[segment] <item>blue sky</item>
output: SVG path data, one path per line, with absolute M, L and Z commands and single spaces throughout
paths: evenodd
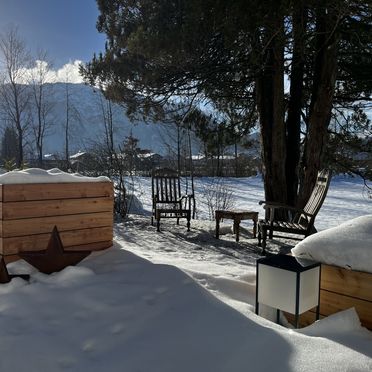
M 98 9 L 95 0 L 0 0 L 0 33 L 8 25 L 13 24 L 18 26 L 20 35 L 25 41 L 29 49 L 34 52 L 39 48 L 45 49 L 57 69 L 71 61 L 80 60 L 86 62 L 92 58 L 94 52 L 103 51 L 104 45 L 105 37 L 96 30 L 96 22 L 98 14 Z

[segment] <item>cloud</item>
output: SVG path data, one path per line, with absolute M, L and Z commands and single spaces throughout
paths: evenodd
M 82 61 L 78 60 L 72 61 L 62 66 L 61 68 L 57 69 L 50 68 L 47 62 L 38 60 L 36 60 L 34 66 L 27 68 L 21 69 L 18 74 L 19 78 L 17 79 L 19 83 L 28 83 L 33 80 L 36 81 L 40 80 L 41 73 L 44 77 L 43 78 L 44 82 L 54 83 L 57 82 L 65 82 L 77 84 L 84 82 L 79 72 L 79 67 Z
M 74 83 L 78 84 L 83 82 L 83 79 L 79 73 L 79 67 L 81 63 L 82 65 L 82 61 L 78 60 L 73 61 L 75 62 L 71 62 L 66 64 L 56 71 L 55 72 L 55 78 L 57 82 L 65 82 Z

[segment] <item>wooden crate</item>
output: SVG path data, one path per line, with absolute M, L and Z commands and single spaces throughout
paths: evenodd
M 349 308 L 354 307 L 356 310 L 363 326 L 372 330 L 372 273 L 363 272 L 344 269 L 339 267 L 322 264 L 321 269 L 320 311 L 321 318 Z M 315 308 L 300 315 L 300 326 L 305 326 L 315 322 Z M 285 314 L 290 321 L 294 321 L 294 317 L 289 314 Z
M 58 228 L 64 248 L 68 250 L 101 250 L 111 246 L 113 238 L 113 186 L 111 182 L 79 182 L 75 183 L 9 184 L 0 185 L 0 252 L 7 262 L 18 258 L 17 254 L 21 251 L 36 251 L 46 249 L 49 240 L 54 226 Z

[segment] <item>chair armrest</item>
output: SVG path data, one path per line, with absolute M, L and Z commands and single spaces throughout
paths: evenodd
M 274 222 L 274 214 L 276 210 L 284 210 L 292 212 L 303 215 L 310 218 L 312 217 L 312 215 L 304 211 L 303 209 L 295 207 L 280 203 L 276 202 L 272 202 L 260 201 L 259 203 L 260 205 L 264 204 L 263 207 L 265 210 L 269 210 L 269 218 L 270 222 Z
M 306 215 L 310 215 L 303 210 L 303 209 L 287 205 L 282 203 L 276 202 L 272 202 L 260 201 L 259 203 L 260 205 L 264 204 L 263 207 L 265 209 L 285 209 L 287 210 L 305 214 Z

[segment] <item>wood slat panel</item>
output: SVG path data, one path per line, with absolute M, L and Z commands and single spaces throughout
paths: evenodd
M 361 300 L 354 298 L 323 290 L 321 290 L 320 309 L 320 319 L 338 312 L 344 310 L 354 307 L 361 321 L 362 325 L 372 330 L 372 302 Z M 302 327 L 312 324 L 315 320 L 315 310 L 311 310 L 300 315 L 299 325 Z M 294 325 L 294 315 L 287 313 L 285 313 L 286 318 Z
M 92 213 L 109 211 L 113 211 L 113 198 L 109 197 L 102 198 L 94 198 L 72 199 L 34 201 L 0 203 L 3 207 L 2 214 L 4 220 L 39 217 L 54 216 L 77 214 Z
M 84 244 L 73 246 L 66 247 L 65 250 L 68 251 L 86 250 L 93 251 L 97 251 L 109 248 L 113 245 L 113 241 L 112 240 L 108 240 L 108 241 L 97 242 Z
M 63 246 L 67 249 L 73 246 L 84 245 L 92 243 L 112 241 L 113 237 L 113 232 L 112 227 L 101 227 L 99 228 L 95 228 L 61 232 L 60 235 Z M 16 254 L 21 251 L 37 251 L 46 249 L 48 243 L 51 235 L 51 233 L 46 234 L 41 234 L 18 237 L 5 238 L 1 239 L 3 244 L 0 248 L 2 255 L 9 255 Z
M 113 184 L 110 182 L 80 182 L 78 183 L 65 183 L 33 184 L 20 184 L 2 185 L 3 189 L 3 193 L 2 198 L 3 202 L 24 201 L 46 200 L 55 199 L 92 198 L 90 197 L 113 197 Z
M 3 238 L 29 235 L 35 234 L 50 233 L 55 225 L 59 231 L 74 230 L 110 226 L 112 227 L 113 223 L 113 214 L 110 212 L 104 212 L 85 214 L 56 216 L 32 218 L 16 220 L 8 220 L 2 221 L 3 230 L 0 236 L 5 237 Z
M 100 228 L 84 229 L 80 230 L 63 232 L 60 234 L 63 243 L 67 250 L 71 246 L 93 243 L 111 240 L 113 239 L 113 231 L 112 227 L 102 227 Z
M 64 250 L 69 251 L 85 250 L 90 251 L 97 251 L 109 248 L 113 245 L 113 241 L 106 241 L 102 242 L 99 242 L 81 245 L 68 247 Z M 19 255 L 15 254 L 11 255 L 4 256 L 4 260 L 6 264 L 16 261 L 20 259 Z
M 3 201 L 3 186 L 4 185 L 0 184 L 0 202 Z
M 316 321 L 316 313 L 313 311 L 308 311 L 300 315 L 299 320 L 300 327 L 305 327 L 309 325 L 310 325 Z M 295 316 L 292 314 L 284 312 L 284 314 L 288 321 L 293 325 L 295 324 Z M 326 316 L 320 315 L 320 319 L 322 319 Z
M 320 313 L 323 315 L 329 315 L 353 307 L 355 308 L 363 325 L 368 328 L 372 329 L 372 302 L 366 301 L 323 290 L 321 290 L 321 300 Z
M 341 268 L 322 264 L 321 279 L 321 288 L 334 292 L 362 299 L 368 300 L 372 302 L 372 274 L 363 272 L 348 270 Z

